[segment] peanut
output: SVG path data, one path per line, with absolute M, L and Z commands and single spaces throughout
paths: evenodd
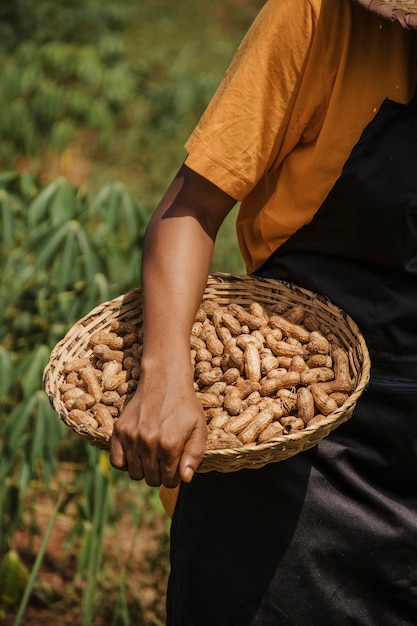
M 215 407 L 219 407 L 222 403 L 222 399 L 219 395 L 211 393 L 196 392 L 197 397 L 198 397 L 202 404 L 203 408 Z
M 223 376 L 223 370 L 219 367 L 217 367 L 205 372 L 201 373 L 198 380 L 199 385 L 206 386 L 210 386 L 217 382 L 221 381 Z
M 102 389 L 100 384 L 96 375 L 91 367 L 86 367 L 81 370 L 80 373 L 82 379 L 86 385 L 89 393 L 94 398 L 95 402 L 99 402 L 101 398 L 102 394 Z
M 285 341 L 281 340 L 276 340 L 270 332 L 266 337 L 266 344 L 272 351 L 275 355 L 281 357 L 281 356 L 292 357 L 297 355 L 304 356 L 304 350 L 297 345 L 293 345 L 289 344 Z
M 298 417 L 302 419 L 305 425 L 314 417 L 315 411 L 314 399 L 312 394 L 310 390 L 305 387 L 298 388 L 297 397 L 297 413 Z
M 116 391 L 106 391 L 102 394 L 101 401 L 102 404 L 110 406 L 114 404 L 120 400 L 120 394 Z
M 236 336 L 242 334 L 242 332 L 241 325 L 237 319 L 230 314 L 226 313 L 224 313 L 222 319 L 222 321 L 225 327 L 230 331 L 232 335 Z
M 347 393 L 338 392 L 334 392 L 330 394 L 329 393 L 329 397 L 333 399 L 336 403 L 338 407 L 342 406 L 346 401 L 349 397 Z
M 305 361 L 300 355 L 297 355 L 292 358 L 288 368 L 288 371 L 295 371 L 300 373 L 300 374 L 305 371 L 308 367 Z
M 350 379 L 349 366 L 349 361 L 348 354 L 341 348 L 337 348 L 332 351 L 334 373 L 335 375 L 335 379 L 343 382 L 349 385 L 351 383 Z
M 317 368 L 307 369 L 301 372 L 300 377 L 302 385 L 307 385 L 317 383 L 330 381 L 330 380 L 334 379 L 334 373 L 332 369 L 324 367 L 315 367 Z
M 284 428 L 279 421 L 275 421 L 268 425 L 258 436 L 258 443 L 265 443 L 277 438 L 284 434 Z
M 296 305 L 287 310 L 283 313 L 283 317 L 289 321 L 297 325 L 301 324 L 303 322 L 304 316 L 306 312 L 304 306 L 300 304 L 301 305 Z
M 256 317 L 261 318 L 263 318 L 264 322 L 264 323 L 268 323 L 269 319 L 269 318 L 268 314 L 263 306 L 263 305 L 258 302 L 254 301 L 256 302 L 251 302 L 249 309 L 250 313 Z
M 222 342 L 218 338 L 215 332 L 212 332 L 207 338 L 206 344 L 209 351 L 213 357 L 222 355 L 224 351 L 224 346 Z
M 224 372 L 222 379 L 227 384 L 232 384 L 236 382 L 240 376 L 240 370 L 236 368 L 230 367 Z
M 77 372 L 83 368 L 86 367 L 90 366 L 90 358 L 89 357 L 85 357 L 81 358 L 75 359 L 74 360 L 64 365 L 64 372 L 66 373 Z
M 307 348 L 311 354 L 328 354 L 330 347 L 328 340 L 318 331 L 312 331 L 310 334 L 310 339 L 307 345 Z
M 100 427 L 102 431 L 105 431 L 106 435 L 111 436 L 113 429 L 113 418 L 108 408 L 104 405 L 100 405 L 95 407 L 95 413 L 94 411 L 95 418 Z
M 227 426 L 230 418 L 228 413 L 226 411 L 222 411 L 222 412 L 217 415 L 216 415 L 209 421 L 208 425 L 210 429 L 220 429 L 224 430 Z
M 254 343 L 249 342 L 246 346 L 244 353 L 244 368 L 247 379 L 251 381 L 256 382 L 261 379 L 261 364 L 260 357 L 258 349 Z
M 300 376 L 299 372 L 291 372 L 283 372 L 281 375 L 277 375 L 270 378 L 269 379 L 265 378 L 260 382 L 260 391 L 261 395 L 271 395 L 279 390 L 284 388 L 289 389 L 293 388 L 300 384 Z
M 234 415 L 238 415 L 241 411 L 242 403 L 242 399 L 238 389 L 235 388 L 229 391 L 228 391 L 224 398 L 224 407 L 229 414 L 233 416 Z
M 298 417 L 292 416 L 288 416 L 286 417 L 282 417 L 280 420 L 281 425 L 283 426 L 287 433 L 293 431 L 298 431 L 303 429 L 305 425 L 303 419 Z
M 86 428 L 94 429 L 98 428 L 98 423 L 91 414 L 87 412 L 74 409 L 68 413 L 69 420 L 77 424 Z
M 310 386 L 310 390 L 313 396 L 315 404 L 320 413 L 326 416 L 332 413 L 338 408 L 337 404 L 334 399 L 330 398 L 328 394 L 324 390 L 320 384 L 314 384 Z
M 110 332 L 116 332 L 121 335 L 134 334 L 136 335 L 137 331 L 137 327 L 133 323 L 118 321 L 120 320 L 112 320 L 110 327 Z
M 113 376 L 107 376 L 105 380 L 104 380 L 102 384 L 103 390 L 108 391 L 114 390 L 118 388 L 118 387 L 125 382 L 128 375 L 128 370 L 122 370 L 117 374 Z
M 309 368 L 322 367 L 332 368 L 333 364 L 331 356 L 327 354 L 315 354 L 308 358 L 306 363 Z
M 284 336 L 294 337 L 298 339 L 301 343 L 307 343 L 310 339 L 310 333 L 302 326 L 298 324 L 295 324 L 288 320 L 284 317 L 279 315 L 272 315 L 269 322 L 272 328 L 278 328 L 282 332 Z
M 235 436 L 220 429 L 214 429 L 211 431 L 209 430 L 207 438 L 206 447 L 208 450 L 215 449 L 237 448 L 242 446 L 241 441 Z
M 194 335 L 191 335 L 190 342 L 190 346 L 192 350 L 193 348 L 196 352 L 201 349 L 206 349 L 206 345 L 205 341 L 201 338 L 201 336 L 198 337 Z
M 98 331 L 92 334 L 89 341 L 90 345 L 93 346 L 101 344 L 106 345 L 111 349 L 119 350 L 123 348 L 123 338 L 115 333 L 113 332 Z
M 270 409 L 264 409 L 258 413 L 255 419 L 239 433 L 238 437 L 240 441 L 244 444 L 248 444 L 254 442 L 257 438 L 260 433 L 272 422 L 274 418 L 274 412 Z
M 110 361 L 114 360 L 122 363 L 124 358 L 124 353 L 120 350 L 114 350 L 110 349 L 108 345 L 102 344 L 98 344 L 93 347 L 93 352 L 95 356 L 103 361 Z
M 264 356 L 261 355 L 261 372 L 263 375 L 267 375 L 270 371 L 272 371 L 278 367 L 279 361 L 277 357 L 271 354 L 268 354 Z
M 250 313 L 246 309 L 239 305 L 231 303 L 228 307 L 229 311 L 233 314 L 242 325 L 246 325 L 249 329 L 254 330 L 259 328 L 265 324 L 265 318 L 262 316 L 257 316 Z
M 252 421 L 259 413 L 259 406 L 255 405 L 251 405 L 246 409 L 239 414 L 233 417 L 230 417 L 227 426 L 224 428 L 231 433 L 236 434 L 242 431 L 245 427 L 249 425 Z

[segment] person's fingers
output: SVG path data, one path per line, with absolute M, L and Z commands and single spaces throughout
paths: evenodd
M 114 434 L 111 439 L 110 448 L 110 461 L 113 467 L 123 471 L 127 471 L 131 479 L 139 481 L 144 478 L 144 472 L 139 454 L 131 449 L 125 453 L 122 443 L 117 438 Z
M 207 430 L 204 423 L 199 425 L 193 432 L 190 438 L 186 443 L 182 454 L 179 466 L 179 471 L 180 479 L 187 483 L 191 481 L 203 458 L 205 450 L 205 446 L 207 434 Z
M 128 456 L 127 463 L 127 469 L 129 476 L 132 480 L 141 481 L 145 476 L 145 474 L 140 456 L 134 453 Z
M 161 482 L 165 487 L 172 488 L 177 486 L 180 482 L 179 466 L 181 450 L 177 449 L 173 451 L 161 451 L 159 465 Z
M 150 445 L 141 440 L 138 444 L 136 458 L 140 461 L 145 481 L 149 486 L 156 487 L 161 485 L 161 478 L 157 446 L 154 444 Z
M 111 465 L 117 469 L 124 471 L 128 470 L 127 460 L 125 456 L 123 447 L 121 443 L 115 434 L 111 437 L 110 444 L 110 459 Z

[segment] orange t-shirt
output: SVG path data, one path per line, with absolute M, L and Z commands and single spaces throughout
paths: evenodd
M 416 80 L 417 34 L 402 29 L 399 25 L 380 20 L 349 0 L 269 0 L 245 37 L 217 92 L 187 143 L 187 165 L 242 203 L 237 222 L 239 244 L 249 272 L 255 270 L 296 230 L 311 220 L 340 174 L 344 164 L 367 123 L 371 120 L 386 97 L 404 103 L 411 98 Z M 174 512 L 177 490 L 161 488 L 161 499 L 170 515 Z
M 270 0 L 263 8 L 242 43 L 218 90 L 186 145 L 188 166 L 208 179 L 241 203 L 237 226 L 239 244 L 249 272 L 255 270 L 292 234 L 311 219 L 329 192 L 363 129 L 386 97 L 404 103 L 412 97 L 416 76 L 417 36 L 366 11 L 349 0 Z

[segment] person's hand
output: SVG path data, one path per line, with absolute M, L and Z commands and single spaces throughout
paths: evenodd
M 196 312 L 203 296 L 210 267 L 215 238 L 221 223 L 236 203 L 234 199 L 208 180 L 183 165 L 153 214 L 146 229 L 142 254 L 143 348 L 140 383 L 134 396 L 127 405 L 116 424 L 112 437 L 110 459 L 113 466 L 127 471 L 132 479 L 143 480 L 152 486 L 176 487 L 180 481 L 189 482 L 203 457 L 207 434 L 207 426 L 203 410 L 193 388 L 194 373 L 190 357 L 190 335 Z
M 115 468 L 127 471 L 133 480 L 144 480 L 151 486 L 163 485 L 169 488 L 177 486 L 180 481 L 190 482 L 204 454 L 207 431 L 206 422 L 201 405 L 188 378 L 182 382 L 177 378 L 170 382 L 164 376 L 163 372 L 159 371 L 145 376 L 141 379 L 136 392 L 117 421 L 111 441 L 111 463 Z

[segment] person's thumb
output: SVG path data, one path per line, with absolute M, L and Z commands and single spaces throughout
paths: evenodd
M 207 432 L 205 428 L 200 428 L 195 429 L 184 447 L 179 466 L 179 473 L 182 481 L 189 483 L 192 479 L 200 464 L 204 456 Z

